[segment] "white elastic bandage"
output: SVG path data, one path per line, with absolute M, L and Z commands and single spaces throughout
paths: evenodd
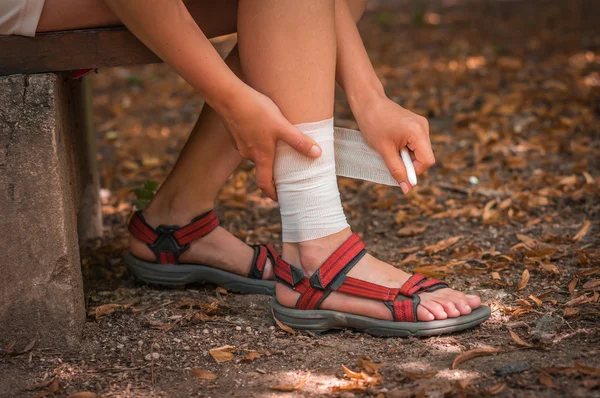
M 298 242 L 320 238 L 336 233 L 348 227 L 342 206 L 335 173 L 333 118 L 319 122 L 296 125 L 301 131 L 313 139 L 321 147 L 322 153 L 318 159 L 311 159 L 300 154 L 287 144 L 280 141 L 277 147 L 274 169 L 274 178 L 276 185 L 282 221 L 282 237 L 284 242 Z
M 398 186 L 396 180 L 392 177 L 380 155 L 366 144 L 360 132 L 343 128 L 333 128 L 333 118 L 317 122 L 296 125 L 297 128 L 317 142 L 322 150 L 322 154 L 318 159 L 314 160 L 300 154 L 287 144 L 282 142 L 278 143 L 274 168 L 274 175 L 280 206 L 282 222 L 282 237 L 284 242 L 298 242 L 320 238 L 339 232 L 348 226 L 343 210 L 337 185 L 336 174 L 341 176 L 360 179 L 388 185 Z M 407 149 L 402 149 L 401 156 L 407 170 L 409 182 L 414 186 L 417 182 L 414 168 Z

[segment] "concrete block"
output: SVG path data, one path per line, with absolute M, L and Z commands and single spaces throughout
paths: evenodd
M 37 337 L 40 346 L 72 349 L 77 347 L 85 318 L 84 301 L 77 232 L 77 215 L 79 202 L 85 188 L 76 166 L 75 154 L 78 132 L 74 131 L 72 83 L 58 74 L 0 76 L 0 254 L 0 347 L 17 338 L 22 345 Z

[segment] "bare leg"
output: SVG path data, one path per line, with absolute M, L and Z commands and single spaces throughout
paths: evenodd
M 292 3 L 273 0 L 266 0 L 259 2 L 241 2 L 239 8 L 238 25 L 241 62 L 248 83 L 274 100 L 286 117 L 294 124 L 323 120 L 332 117 L 333 96 L 335 69 L 335 36 L 333 18 L 334 13 L 333 2 L 296 1 Z M 301 266 L 307 277 L 315 272 L 323 261 L 351 235 L 350 228 L 324 238 L 295 243 L 284 243 L 283 258 L 290 263 Z M 480 304 L 478 297 L 468 297 L 451 289 L 441 289 L 435 292 L 421 294 L 422 302 L 418 309 L 418 318 L 423 321 L 457 316 L 468 313 Z M 347 275 L 363 280 L 398 288 L 408 279 L 409 275 L 367 254 Z M 383 319 L 391 319 L 391 313 L 383 303 L 334 292 L 322 303 L 321 308 L 343 311 Z M 277 299 L 284 306 L 293 307 L 300 294 L 279 283 L 277 287 Z

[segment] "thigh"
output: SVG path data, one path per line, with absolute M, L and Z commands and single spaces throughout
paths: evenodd
M 36 32 L 42 32 L 122 25 L 120 21 L 111 11 L 103 0 L 45 0 L 44 6 Z M 210 38 L 236 32 L 238 0 L 191 0 L 184 3 L 206 36 Z

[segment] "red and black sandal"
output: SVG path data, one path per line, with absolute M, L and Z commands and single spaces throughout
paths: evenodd
M 283 306 L 274 297 L 272 301 L 273 315 L 280 321 L 296 330 L 308 330 L 318 333 L 333 329 L 351 328 L 380 336 L 428 336 L 454 332 L 476 326 L 488 319 L 491 313 L 490 308 L 486 306 L 481 306 L 473 310 L 470 314 L 444 320 L 424 321 L 417 321 L 417 308 L 420 302 L 419 293 L 432 291 L 443 288 L 448 288 L 448 284 L 436 279 L 429 279 L 420 274 L 414 274 L 399 288 L 390 288 L 347 276 L 349 272 L 367 252 L 364 245 L 358 235 L 354 234 L 330 256 L 310 278 L 306 278 L 302 270 L 289 264 L 280 257 L 277 258 L 274 271 L 277 281 L 301 293 L 293 309 Z M 350 295 L 382 301 L 392 312 L 393 321 L 377 319 L 345 312 L 319 309 L 324 300 L 334 291 Z
M 136 257 L 129 251 L 125 256 L 125 263 L 137 278 L 147 283 L 173 287 L 194 283 L 209 283 L 221 286 L 231 291 L 247 294 L 274 294 L 275 280 L 262 280 L 267 258 L 273 265 L 279 256 L 272 245 L 253 245 L 254 256 L 250 270 L 247 277 L 206 265 L 180 263 L 179 258 L 189 247 L 191 242 L 210 233 L 219 225 L 219 221 L 214 212 L 210 211 L 193 219 L 191 223 L 182 227 L 169 225 L 160 225 L 155 229 L 148 225 L 141 212 L 137 211 L 133 216 L 129 224 L 129 232 L 138 239 L 146 243 L 156 257 L 156 262 L 149 262 Z

